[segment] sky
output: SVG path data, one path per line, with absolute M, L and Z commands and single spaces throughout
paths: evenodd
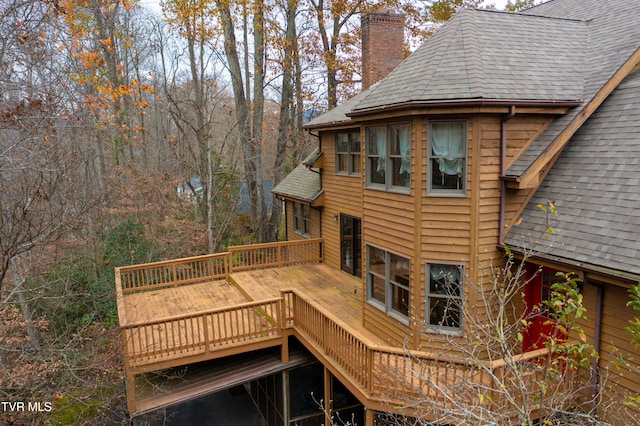
M 160 10 L 159 4 L 159 0 L 141 0 L 140 3 L 143 6 L 159 12 Z M 485 5 L 490 4 L 494 4 L 498 10 L 504 9 L 504 8 L 508 0 L 485 0 L 484 3 Z
M 484 3 L 484 5 L 490 4 L 494 4 L 498 10 L 500 10 L 504 9 L 507 2 L 507 0 L 485 0 Z

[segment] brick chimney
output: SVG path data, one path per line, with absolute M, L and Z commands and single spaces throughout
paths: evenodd
M 363 16 L 361 21 L 362 33 L 362 90 L 366 89 L 383 78 L 404 60 L 404 16 L 384 7 L 380 7 L 379 9 Z

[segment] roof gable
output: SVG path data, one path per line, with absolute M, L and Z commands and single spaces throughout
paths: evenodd
M 585 104 L 574 109 L 566 115 L 555 120 L 509 168 L 507 175 L 522 180 L 527 180 L 527 172 L 535 181 L 529 187 L 537 185 L 538 165 L 550 161 L 572 134 L 626 75 L 635 68 L 640 58 L 638 51 L 640 44 L 640 11 L 635 3 L 622 0 L 604 2 L 600 0 L 554 0 L 526 11 L 526 13 L 544 13 L 550 16 L 572 16 L 586 20 L 589 38 L 586 46 L 585 81 Z
M 512 247 L 532 247 L 537 244 L 542 255 L 563 260 L 571 259 L 585 267 L 613 270 L 619 275 L 626 276 L 636 280 L 640 279 L 640 241 L 638 237 L 640 232 L 640 125 L 640 71 L 627 77 L 572 138 L 524 211 L 521 224 L 511 229 L 505 242 Z M 548 240 L 540 239 L 547 226 L 546 217 L 536 206 L 551 200 L 556 205 L 559 215 L 551 218 L 551 225 L 555 232 Z

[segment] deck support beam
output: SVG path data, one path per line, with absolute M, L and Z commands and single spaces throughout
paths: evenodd
M 365 426 L 374 426 L 374 417 L 375 411 L 371 409 L 367 409 L 365 406 Z
M 323 397 L 324 401 L 324 405 L 323 407 L 325 414 L 325 426 L 331 426 L 331 417 L 332 403 L 331 396 L 332 394 L 331 389 L 331 385 L 332 377 L 331 373 L 327 367 L 323 365 L 324 377 L 324 393 Z
M 289 361 L 289 341 L 288 336 L 289 335 L 285 334 L 282 336 L 281 353 L 281 362 L 286 365 Z

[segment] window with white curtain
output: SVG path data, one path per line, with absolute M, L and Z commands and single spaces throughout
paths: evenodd
M 447 195 L 464 195 L 466 190 L 467 142 L 467 120 L 457 120 L 455 121 L 431 121 L 428 126 L 428 165 L 429 169 L 427 187 L 428 194 Z
M 367 182 L 368 187 L 406 192 L 410 191 L 411 175 L 411 128 L 409 123 L 401 123 L 385 125 L 366 127 L 366 151 L 367 155 L 366 170 Z

